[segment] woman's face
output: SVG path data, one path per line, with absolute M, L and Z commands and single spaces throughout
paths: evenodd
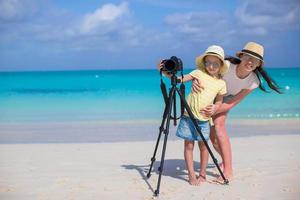
M 258 59 L 247 54 L 243 54 L 240 56 L 241 62 L 239 65 L 243 67 L 245 70 L 250 72 L 255 70 L 257 67 L 261 65 L 261 61 Z
M 212 76 L 218 76 L 220 69 L 220 68 L 222 64 L 221 60 L 217 57 L 209 55 L 207 55 L 204 59 L 204 64 L 205 68 L 209 75 L 210 74 Z

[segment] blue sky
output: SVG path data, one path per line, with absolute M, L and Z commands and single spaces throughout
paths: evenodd
M 231 1 L 223 0 L 163 0 L 133 0 L 129 1 L 71 0 L 0 0 L 0 71 L 62 70 L 107 69 L 147 69 L 154 68 L 159 59 L 176 55 L 182 59 L 185 68 L 193 68 L 195 57 L 203 53 L 208 46 L 214 44 L 222 45 L 227 55 L 234 55 L 236 51 L 241 50 L 247 41 L 255 41 L 265 45 L 265 55 L 266 67 L 300 67 L 300 0 L 235 0 Z

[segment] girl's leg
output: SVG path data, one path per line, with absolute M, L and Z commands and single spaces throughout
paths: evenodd
M 198 182 L 195 174 L 194 167 L 193 153 L 194 145 L 194 141 L 189 141 L 185 140 L 184 143 L 184 156 L 189 176 L 189 183 L 192 185 L 198 185 Z
M 209 154 L 208 156 L 208 151 L 203 141 L 199 141 L 201 142 L 198 142 L 198 144 L 200 151 L 200 169 L 198 181 L 201 182 L 205 182 L 206 180 L 206 170 L 208 162 Z
M 222 160 L 223 160 L 223 165 L 224 169 L 223 171 L 224 175 L 226 178 L 230 178 L 233 176 L 232 161 L 232 154 L 230 141 L 225 127 L 225 123 L 227 116 L 227 114 L 225 113 L 221 113 L 214 117 L 214 119 L 215 129 L 218 143 L 220 148 Z

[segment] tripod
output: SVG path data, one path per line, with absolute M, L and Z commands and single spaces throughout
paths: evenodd
M 229 182 L 225 177 L 218 164 L 217 160 L 214 156 L 211 150 L 200 129 L 197 124 L 197 122 L 188 104 L 185 99 L 184 94 L 176 87 L 177 83 L 177 81 L 176 72 L 172 74 L 171 79 L 171 83 L 172 87 L 169 91 L 169 95 L 167 97 L 166 91 L 164 95 L 163 86 L 161 86 L 163 92 L 166 105 L 164 110 L 163 117 L 160 128 L 159 129 L 159 134 L 156 143 L 154 151 L 149 170 L 146 177 L 150 178 L 153 165 L 156 159 L 155 157 L 156 155 L 161 136 L 162 133 L 164 133 L 164 140 L 163 145 L 160 165 L 158 169 L 159 173 L 158 181 L 157 183 L 157 187 L 154 193 L 155 197 L 159 195 L 160 184 L 161 182 L 161 177 L 163 170 L 165 155 L 170 125 L 172 108 L 173 108 L 174 114 L 174 123 L 176 126 L 176 93 L 178 93 L 179 94 L 182 105 L 187 112 L 192 121 L 192 122 L 198 133 L 201 137 L 212 159 L 224 181 L 225 184 L 228 184 Z

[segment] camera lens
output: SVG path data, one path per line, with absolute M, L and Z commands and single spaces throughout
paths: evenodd
M 165 61 L 164 66 L 167 71 L 171 72 L 175 70 L 176 69 L 176 65 L 175 61 L 171 60 L 173 59 L 169 59 Z
M 174 74 L 181 70 L 182 70 L 182 63 L 181 59 L 176 57 L 177 56 L 173 56 L 169 59 L 166 59 L 162 61 L 162 70 L 165 71 L 169 72 L 170 73 L 174 73 Z

